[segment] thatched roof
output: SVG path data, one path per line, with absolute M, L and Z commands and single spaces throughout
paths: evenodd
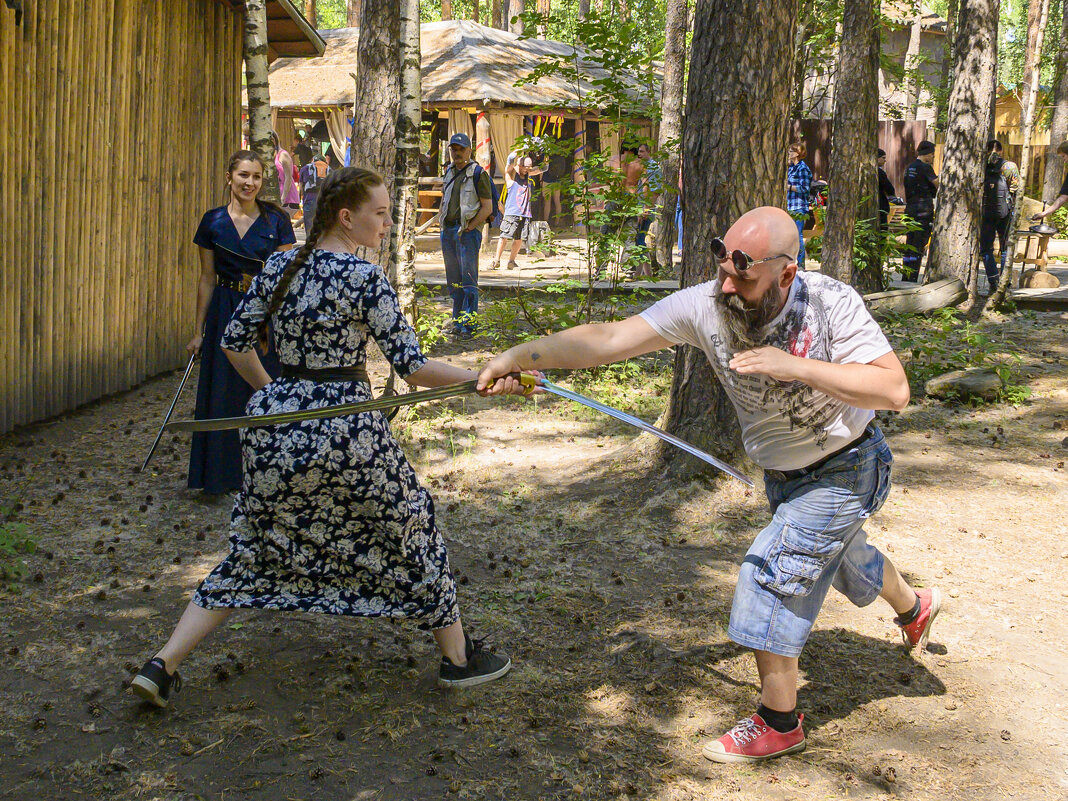
M 424 23 L 421 27 L 422 90 L 424 107 L 464 106 L 581 108 L 583 103 L 574 86 L 556 75 L 543 77 L 535 84 L 516 87 L 515 83 L 552 57 L 571 57 L 575 50 L 570 45 L 548 40 L 522 39 L 516 35 L 466 20 Z M 356 72 L 358 28 L 341 28 L 318 31 L 327 44 L 323 57 L 308 59 L 278 59 L 270 68 L 270 95 L 273 108 L 309 108 L 352 105 L 356 87 L 351 74 Z M 609 76 L 586 51 L 579 48 L 580 57 L 585 59 L 581 91 L 584 95 L 592 89 L 592 81 Z

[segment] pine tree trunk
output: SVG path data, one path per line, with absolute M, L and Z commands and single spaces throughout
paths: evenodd
M 1030 83 L 1026 85 L 1023 112 L 1023 142 L 1019 166 L 1020 175 L 1013 216 L 1006 248 L 1008 254 L 1015 254 L 1018 230 L 1026 223 L 1022 202 L 1029 180 L 1032 161 L 1032 143 L 1035 131 L 1037 101 L 1041 71 L 1039 61 L 1043 45 L 1045 28 L 1048 20 L 1049 0 L 1040 0 L 1039 16 L 1035 22 L 1038 34 L 1034 37 L 1033 45 L 1026 54 L 1025 73 L 1030 76 Z M 1000 277 L 998 289 L 990 299 L 995 308 L 1003 306 L 1012 284 L 1014 268 L 1013 261 L 1010 257 Z
M 441 0 L 441 19 L 444 21 L 453 19 L 453 13 L 452 0 Z
M 551 12 L 551 0 L 537 0 L 536 9 L 541 18 L 537 27 L 537 38 L 542 40 L 546 39 L 547 27 L 545 21 Z
M 933 119 L 933 127 L 940 132 L 944 133 L 946 129 L 946 117 L 948 96 L 952 89 L 953 72 L 952 67 L 955 55 L 954 44 L 956 21 L 959 4 L 959 0 L 948 0 L 947 21 L 943 45 L 943 54 L 941 68 L 940 86 L 941 90 L 936 97 Z
M 910 36 L 904 61 L 904 67 L 906 71 L 905 79 L 907 83 L 905 119 L 917 119 L 919 99 L 919 83 L 915 74 L 918 69 L 922 29 L 921 21 L 922 17 L 919 4 L 917 3 L 915 16 L 910 27 Z
M 503 9 L 502 0 L 491 0 L 491 24 L 494 29 L 506 29 L 504 22 Z
M 1044 182 L 1042 199 L 1049 202 L 1058 196 L 1063 174 L 1063 163 L 1057 154 L 1057 146 L 1068 139 L 1068 0 L 1062 2 L 1062 16 L 1060 40 L 1052 99 L 1053 110 L 1050 131 L 1050 143 L 1047 149 Z
M 397 0 L 400 7 L 399 33 L 400 59 L 400 100 L 395 129 L 396 156 L 394 173 L 395 177 L 393 216 L 394 223 L 391 233 L 391 245 L 390 278 L 403 310 L 413 318 L 416 247 L 415 231 L 417 226 L 419 163 L 421 146 L 420 137 L 422 122 L 421 89 L 420 8 L 419 0 Z
M 586 20 L 590 13 L 590 0 L 579 0 L 578 9 L 578 14 L 579 20 Z
M 316 0 L 305 0 L 304 7 L 304 16 L 312 28 L 318 28 L 317 12 L 316 5 Z
M 355 120 L 352 135 L 352 164 L 379 172 L 383 177 L 391 197 L 394 192 L 394 172 L 396 161 L 397 118 L 401 92 L 400 73 L 400 5 L 398 0 L 363 0 L 357 59 L 357 76 Z M 369 261 L 387 267 L 390 263 L 390 243 L 387 239 L 379 250 L 361 254 Z
M 362 14 L 362 4 L 361 0 L 346 0 L 346 15 L 348 27 L 359 27 L 361 22 Z
M 990 130 L 989 108 L 995 91 L 998 17 L 998 0 L 961 0 L 957 17 L 955 77 L 948 107 L 947 130 L 942 166 L 937 194 L 926 280 L 957 277 L 966 285 L 972 304 L 976 297 L 983 173 Z
M 262 199 L 280 204 L 281 199 L 274 161 L 268 78 L 268 50 L 266 0 L 247 0 L 245 4 L 246 13 L 243 35 L 243 55 L 245 64 L 250 136 L 250 148 L 259 155 L 264 165 L 263 183 L 260 195 Z
M 471 19 L 477 23 L 481 23 L 480 14 L 480 4 L 479 0 L 472 0 L 472 14 Z
M 661 118 L 659 131 L 658 152 L 663 171 L 663 201 L 656 242 L 656 262 L 664 267 L 671 269 L 673 246 L 677 237 L 675 219 L 676 213 L 679 160 L 683 122 L 682 117 L 686 52 L 686 37 L 688 17 L 687 0 L 667 0 L 666 9 L 664 60 L 664 73 L 661 100 Z
M 526 4 L 525 0 L 510 0 L 508 30 L 513 33 L 519 35 L 523 35 L 523 22 L 521 16 L 526 11 Z M 512 21 L 513 17 L 515 21 Z
M 851 76 L 840 88 L 833 119 L 833 157 L 830 164 L 829 185 L 831 189 L 827 213 L 821 262 L 821 272 L 854 286 L 862 293 L 882 291 L 882 263 L 876 259 L 867 264 L 855 264 L 853 256 L 856 221 L 867 220 L 874 232 L 878 224 L 877 173 L 875 146 L 877 135 L 879 34 L 874 15 L 873 0 L 845 0 L 842 37 L 839 52 L 839 74 Z
M 681 283 L 685 288 L 714 278 L 717 267 L 705 243 L 724 234 L 737 216 L 758 205 L 784 205 L 785 161 L 794 59 L 768 57 L 768 53 L 792 53 L 797 17 L 797 5 L 776 0 L 696 0 L 690 69 L 691 76 L 716 76 L 715 80 L 689 80 L 684 135 L 684 262 Z M 667 430 L 723 458 L 736 459 L 742 455 L 740 431 L 734 410 L 702 352 L 689 346 L 676 349 L 672 389 L 664 419 Z M 659 453 L 674 475 L 704 473 L 708 467 L 678 450 L 663 448 Z M 761 47 L 753 47 L 752 32 L 760 30 Z

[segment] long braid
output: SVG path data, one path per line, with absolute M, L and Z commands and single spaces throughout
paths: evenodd
M 376 173 L 362 168 L 348 167 L 330 173 L 324 181 L 319 194 L 314 222 L 305 242 L 288 263 L 272 293 L 264 319 L 259 325 L 257 333 L 262 349 L 268 349 L 268 331 L 270 319 L 279 309 L 295 276 L 307 263 L 319 241 L 337 224 L 338 214 L 344 208 L 354 209 L 367 200 L 371 187 L 381 184 L 384 180 Z

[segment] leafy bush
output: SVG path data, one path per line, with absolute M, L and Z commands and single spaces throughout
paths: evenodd
M 27 554 L 32 554 L 36 549 L 36 541 L 26 525 L 12 519 L 13 512 L 5 508 L 0 508 L 0 542 L 0 580 L 17 580 L 25 575 L 27 568 L 20 556 Z
M 1010 343 L 997 340 L 981 330 L 981 326 L 964 319 L 955 308 L 943 308 L 926 315 L 907 315 L 889 314 L 882 322 L 882 328 L 901 357 L 913 391 L 921 393 L 926 382 L 936 376 L 950 371 L 976 367 L 988 367 L 997 371 L 1004 384 L 999 401 L 1020 405 L 1030 394 L 1030 389 L 1017 383 L 1022 357 L 1010 347 Z

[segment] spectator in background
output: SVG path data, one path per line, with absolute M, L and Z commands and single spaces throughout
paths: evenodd
M 282 206 L 289 215 L 291 219 L 300 208 L 300 196 L 293 177 L 293 163 L 290 153 L 281 147 L 278 135 L 275 131 L 271 131 L 271 138 L 275 152 L 274 161 Z
M 813 175 L 811 169 L 803 160 L 808 153 L 803 142 L 789 144 L 788 151 L 787 192 L 787 212 L 794 218 L 798 231 L 799 243 L 798 270 L 803 272 L 805 268 L 805 245 L 803 235 L 803 230 L 810 211 L 810 202 L 809 197 Z
M 569 173 L 568 159 L 565 153 L 558 152 L 548 157 L 547 166 L 544 170 L 542 197 L 544 219 L 551 223 L 562 216 L 562 193 L 560 183 Z
M 886 154 L 880 147 L 877 152 L 878 205 L 879 209 L 879 223 L 881 231 L 886 231 L 888 226 L 888 219 L 890 207 L 890 199 L 896 195 L 895 188 L 885 172 Z
M 532 186 L 531 175 L 541 170 L 533 168 L 533 161 L 530 157 L 524 156 L 511 161 L 505 171 L 506 189 L 504 209 L 500 235 L 495 256 L 490 265 L 491 270 L 499 269 L 506 240 L 511 242 L 511 248 L 508 268 L 518 270 L 519 266 L 515 261 L 523 241 L 528 238 L 531 219 L 531 190 Z
M 1018 184 L 1019 171 L 1015 164 L 1008 162 L 1002 157 L 1002 145 L 996 140 L 989 140 L 988 145 L 988 154 L 985 167 L 980 238 L 980 253 L 986 273 L 990 293 L 997 288 L 1001 270 L 1004 266 L 1006 257 L 1006 244 L 1012 218 L 1013 196 L 1013 186 Z M 1001 256 L 1000 268 L 993 251 L 995 237 L 998 239 Z M 1012 167 L 1007 172 L 1004 166 L 1011 163 Z
M 930 140 L 922 140 L 917 149 L 917 158 L 907 166 L 903 178 L 906 203 L 905 214 L 919 227 L 907 233 L 905 250 L 902 259 L 902 281 L 917 282 L 933 224 L 934 203 L 938 184 L 938 179 L 932 166 L 936 147 Z
M 315 152 L 309 142 L 309 138 L 298 135 L 294 144 L 293 153 L 297 161 L 298 170 L 311 163 L 315 156 Z
M 303 166 L 299 173 L 299 178 L 303 200 L 303 219 L 305 231 L 310 231 L 314 223 L 319 193 L 321 187 L 326 177 L 331 171 L 324 156 L 319 150 L 313 139 L 312 147 L 314 154 L 311 161 Z
M 440 211 L 440 239 L 448 289 L 453 302 L 452 314 L 455 334 L 461 339 L 471 338 L 473 320 L 472 316 L 478 311 L 478 261 L 482 240 L 481 226 L 493 213 L 492 203 L 493 191 L 489 174 L 471 159 L 471 142 L 468 134 L 457 132 L 450 137 L 448 149 L 450 160 L 443 179 L 443 193 Z

